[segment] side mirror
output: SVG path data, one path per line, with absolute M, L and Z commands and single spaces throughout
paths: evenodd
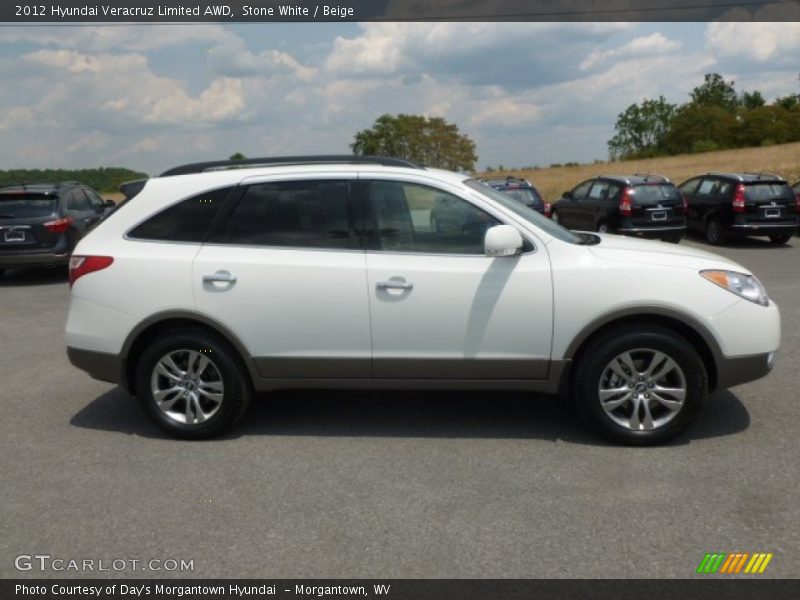
M 110 199 L 106 199 L 104 203 L 104 208 L 115 208 L 117 203 Z
M 566 191 L 562 193 L 562 198 L 566 199 L 570 199 L 571 197 L 571 193 L 570 191 Z
M 485 254 L 489 257 L 504 257 L 518 255 L 523 245 L 523 240 L 518 230 L 512 226 L 508 225 L 498 225 L 487 229 L 485 236 Z

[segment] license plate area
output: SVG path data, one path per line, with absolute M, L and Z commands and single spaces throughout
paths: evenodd
M 651 220 L 654 221 L 663 221 L 667 219 L 667 211 L 657 211 L 651 213 Z
M 768 208 L 764 210 L 764 216 L 767 218 L 779 218 L 781 215 L 781 209 L 779 208 Z
M 24 231 L 18 230 L 8 230 L 4 232 L 4 241 L 11 243 L 18 242 L 22 242 L 26 241 L 26 236 Z

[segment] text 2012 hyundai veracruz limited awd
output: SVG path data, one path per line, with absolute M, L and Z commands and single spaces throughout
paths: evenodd
M 80 242 L 71 261 L 72 296 L 67 327 L 68 353 L 72 363 L 98 379 L 121 384 L 135 396 L 158 425 L 177 437 L 204 438 L 228 429 L 243 415 L 254 392 L 284 388 L 362 388 L 511 389 L 563 394 L 574 399 L 587 423 L 615 441 L 634 444 L 660 443 L 682 432 L 693 420 L 709 392 L 762 377 L 771 369 L 780 340 L 779 311 L 755 276 L 744 267 L 719 256 L 685 247 L 604 234 L 572 233 L 534 211 L 466 175 L 424 168 L 396 159 L 368 157 L 295 157 L 184 165 L 148 181 L 143 189 Z M 431 210 L 439 220 L 463 224 L 459 227 L 431 227 Z

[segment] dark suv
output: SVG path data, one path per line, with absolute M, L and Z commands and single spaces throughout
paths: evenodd
M 690 179 L 679 186 L 689 203 L 689 228 L 703 232 L 707 241 L 715 245 L 724 243 L 728 236 L 768 236 L 773 244 L 785 244 L 797 230 L 800 201 L 785 180 L 776 175 L 743 173 L 710 173 Z
M 114 205 L 113 201 L 105 201 L 95 190 L 76 182 L 25 184 L 0 187 L 0 276 L 8 268 L 60 265 L 68 263 L 70 254 L 80 238 L 93 226 L 101 220 Z
M 485 178 L 482 181 L 494 189 L 502 192 L 519 202 L 538 212 L 547 216 L 549 206 L 543 199 L 541 195 L 532 183 L 523 179 L 508 176 L 504 178 Z
M 686 234 L 686 202 L 677 188 L 665 177 L 658 175 L 636 175 L 630 176 L 602 175 L 581 183 L 572 190 L 564 193 L 561 200 L 551 208 L 551 218 L 571 229 L 604 232 L 659 239 L 676 243 Z

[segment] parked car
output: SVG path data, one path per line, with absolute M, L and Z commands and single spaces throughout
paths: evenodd
M 792 187 L 796 197 L 796 201 L 799 207 L 800 205 L 800 181 L 797 181 Z M 798 234 L 800 234 L 800 225 L 798 228 Z
M 706 241 L 714 245 L 723 244 L 729 236 L 768 236 L 773 244 L 784 244 L 797 232 L 800 201 L 785 180 L 776 175 L 760 173 L 709 173 L 689 179 L 679 186 L 689 203 L 689 228 L 704 233 Z
M 481 180 L 494 189 L 505 193 L 517 201 L 542 214 L 548 215 L 549 204 L 545 202 L 542 196 L 533 184 L 529 181 L 524 179 L 509 176 L 502 178 L 485 178 Z
M 183 165 L 147 181 L 140 192 L 80 241 L 70 263 L 71 300 L 66 330 L 68 359 L 97 379 L 117 383 L 138 399 L 152 420 L 173 436 L 207 438 L 230 428 L 244 413 L 254 392 L 288 388 L 512 389 L 571 396 L 589 425 L 615 441 L 632 444 L 662 443 L 688 428 L 709 392 L 762 377 L 771 369 L 781 339 L 779 310 L 750 270 L 728 259 L 691 248 L 604 234 L 574 233 L 467 175 L 426 168 L 396 158 L 347 156 L 268 158 Z M 430 227 L 429 216 L 444 198 L 468 221 L 485 226 L 441 231 Z
M 656 238 L 666 241 L 678 243 L 686 233 L 685 201 L 675 186 L 665 177 L 658 175 L 634 175 L 630 176 L 602 175 L 582 182 L 570 191 L 564 193 L 561 200 L 551 208 L 551 218 L 570 229 L 620 234 L 648 238 Z
M 113 201 L 105 201 L 95 190 L 76 182 L 10 185 L 0 188 L 0 275 L 9 268 L 62 265 L 68 264 L 70 254 L 77 243 L 93 226 L 97 224 L 114 205 Z

